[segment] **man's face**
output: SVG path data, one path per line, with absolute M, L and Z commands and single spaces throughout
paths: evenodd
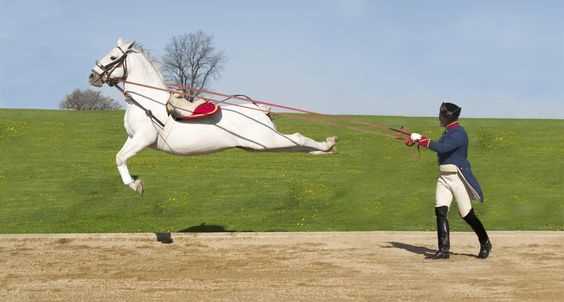
M 439 116 L 439 120 L 441 128 L 442 127 L 446 127 L 448 125 L 448 121 L 446 117 L 442 114 L 440 112 Z

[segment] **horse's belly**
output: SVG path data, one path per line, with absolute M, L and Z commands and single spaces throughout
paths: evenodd
M 180 123 L 175 121 L 170 117 L 166 123 L 164 130 L 160 134 L 157 141 L 157 149 L 176 154 L 186 155 L 210 153 L 237 146 L 237 141 L 230 135 L 226 135 L 224 130 L 214 124 L 194 123 Z

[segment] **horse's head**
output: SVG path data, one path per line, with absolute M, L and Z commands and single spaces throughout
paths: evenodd
M 106 55 L 96 62 L 89 77 L 90 84 L 97 87 L 101 87 L 103 84 L 107 84 L 111 86 L 115 84 L 120 80 L 124 79 L 127 75 L 127 65 L 126 58 L 128 53 L 134 51 L 132 48 L 135 42 L 125 42 L 120 37 L 117 41 L 117 46 L 114 48 Z

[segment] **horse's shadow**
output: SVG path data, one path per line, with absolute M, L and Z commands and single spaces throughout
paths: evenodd
M 251 230 L 235 230 L 227 229 L 224 225 L 214 224 L 200 223 L 202 224 L 192 226 L 182 229 L 175 231 L 178 233 L 235 233 L 256 232 Z M 172 232 L 155 232 L 156 240 L 162 243 L 173 243 Z M 271 230 L 267 230 L 267 232 L 286 232 L 286 230 L 280 229 L 275 229 Z
M 253 230 L 244 230 L 246 229 L 241 230 L 229 229 L 224 226 L 225 225 L 213 224 L 208 224 L 204 222 L 198 225 L 191 226 L 187 228 L 179 230 L 176 232 L 183 233 L 221 233 L 219 232 L 226 233 L 241 233 L 256 232 Z
M 183 233 L 207 233 L 224 232 L 229 233 L 238 232 L 238 231 L 226 229 L 224 225 L 210 224 L 202 223 L 199 225 L 195 225 L 184 229 L 178 230 L 178 232 Z
M 232 233 L 240 231 L 230 230 L 226 229 L 223 225 L 201 223 L 200 225 L 196 225 L 183 229 L 176 231 L 179 233 L 221 233 L 219 232 L 226 233 Z M 171 232 L 155 232 L 156 240 L 160 242 L 165 244 L 169 244 L 174 242 Z
M 436 250 L 421 246 L 412 245 L 410 244 L 392 241 L 390 242 L 386 242 L 390 244 L 389 246 L 383 246 L 383 248 L 396 248 L 404 250 L 415 254 L 422 255 L 426 258 L 430 258 L 436 251 Z M 460 256 L 465 256 L 470 257 L 477 258 L 477 255 L 470 254 L 466 253 L 458 253 L 450 252 L 451 255 Z

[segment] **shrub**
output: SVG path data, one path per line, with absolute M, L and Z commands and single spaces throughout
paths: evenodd
M 79 89 L 75 89 L 72 93 L 68 94 L 60 104 L 60 109 L 67 109 L 80 111 L 97 110 L 116 110 L 121 108 L 121 105 L 109 97 L 103 96 L 100 91 L 96 91 L 89 89 L 83 91 Z

